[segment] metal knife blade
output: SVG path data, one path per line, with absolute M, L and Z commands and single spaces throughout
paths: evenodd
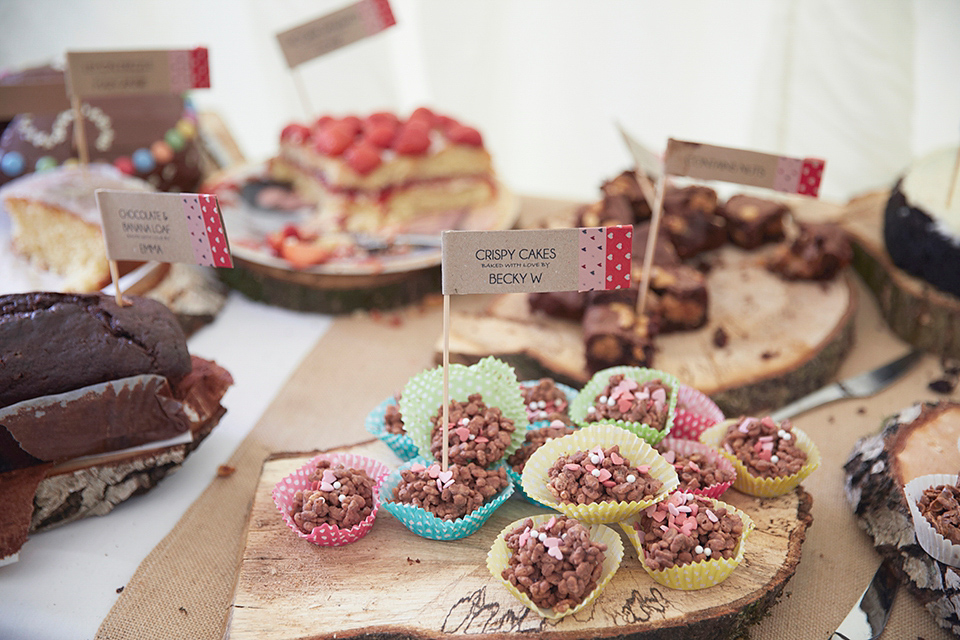
M 777 422 L 794 416 L 835 400 L 870 396 L 886 387 L 909 370 L 912 365 L 925 353 L 919 349 L 915 349 L 902 356 L 871 371 L 828 385 L 787 405 L 771 414 L 772 418 Z
M 887 622 L 899 585 L 899 581 L 890 561 L 884 560 L 857 603 L 848 614 L 834 633 L 830 636 L 829 640 L 874 640 L 880 636 Z

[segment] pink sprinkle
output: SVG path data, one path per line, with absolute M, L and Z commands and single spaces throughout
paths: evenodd
M 443 490 L 447 488 L 455 482 L 451 479 L 444 482 L 443 486 Z M 440 481 L 438 478 L 438 482 Z
M 667 517 L 667 513 L 661 509 L 657 509 L 651 516 L 656 522 L 661 522 Z
M 763 450 L 768 451 L 772 451 L 774 447 L 774 443 L 772 442 L 767 442 L 763 443 Z
M 444 488 L 442 481 L 438 478 L 436 481 L 438 491 L 442 492 Z
M 590 452 L 595 454 L 599 457 L 601 461 L 604 460 L 604 453 L 602 447 L 598 445 Z
M 754 443 L 753 448 L 754 452 L 759 453 L 762 449 L 762 443 L 758 441 L 758 442 Z
M 724 450 L 728 453 L 732 455 L 734 454 L 734 452 L 730 444 L 728 443 L 724 443 Z
M 548 521 L 546 525 L 546 529 L 551 529 L 555 526 L 556 522 L 556 518 L 555 516 L 551 516 L 550 520 Z
M 520 547 L 525 546 L 527 542 L 530 538 L 530 527 L 526 527 L 524 531 L 520 535 L 518 541 Z
M 674 516 L 674 517 L 678 516 L 680 512 L 679 511 L 677 506 L 672 503 L 668 503 L 667 507 L 670 514 Z
M 685 535 L 690 536 L 696 528 L 696 521 L 693 519 L 688 519 L 681 528 L 682 533 Z
M 338 480 L 336 474 L 333 470 L 328 468 L 323 471 L 322 476 L 322 482 L 327 483 L 332 483 Z
M 661 388 L 657 388 L 652 392 L 651 397 L 655 402 L 660 403 L 667 403 L 667 398 L 666 391 Z
M 322 491 L 326 491 L 329 492 L 334 490 L 334 488 L 332 484 L 327 482 L 323 482 L 321 481 L 319 485 L 319 489 Z
M 616 401 L 617 405 L 617 409 L 622 413 L 628 412 L 633 405 L 632 397 L 629 395 L 621 395 Z
M 598 478 L 602 483 L 610 479 L 612 475 L 607 469 L 600 469 Z
M 475 442 L 480 443 L 485 443 L 489 441 L 490 440 L 486 437 L 482 436 L 479 436 L 475 438 Z
M 543 543 L 548 548 L 554 547 L 558 547 L 562 542 L 561 538 L 557 537 L 546 537 Z
M 427 469 L 426 468 L 425 466 L 419 463 L 416 463 L 412 465 L 411 464 L 410 471 L 417 472 L 421 472 Z
M 610 457 L 613 464 L 618 465 L 622 464 L 624 463 L 624 459 L 617 454 L 616 452 L 612 452 Z
M 642 474 L 646 474 L 649 473 L 650 469 L 650 465 L 638 465 L 636 468 L 638 472 Z
M 710 521 L 714 523 L 718 522 L 718 518 L 715 514 L 711 509 L 706 509 L 705 513 Z
M 573 471 L 576 471 L 581 469 L 580 465 L 573 463 L 568 463 L 564 465 L 565 469 Z
M 760 436 L 757 441 L 764 442 L 771 442 L 775 439 L 773 435 L 767 435 L 765 436 Z
M 467 442 L 469 438 L 470 434 L 470 430 L 466 427 L 458 427 L 453 431 L 457 435 L 461 442 Z
M 563 560 L 563 555 L 559 548 L 560 547 L 550 547 L 547 554 L 559 560 Z
M 666 525 L 661 525 L 660 528 L 663 531 L 667 531 L 669 527 Z
M 452 471 L 448 469 L 447 471 L 443 471 L 438 474 L 438 479 L 443 482 L 446 483 L 452 480 L 452 475 L 453 475 Z
M 743 420 L 738 427 L 738 431 L 744 434 L 748 433 L 749 431 L 749 426 L 747 420 Z
M 772 456 L 771 451 L 767 449 L 764 449 L 758 453 L 758 457 L 762 460 L 770 460 Z
M 766 416 L 760 421 L 762 425 L 769 427 L 774 427 L 777 425 L 774 421 L 771 416 Z
M 638 388 L 639 385 L 636 380 L 629 378 L 623 378 L 613 390 L 611 395 L 625 393 L 632 391 Z
M 692 471 L 696 472 L 700 472 L 700 468 L 695 462 L 691 461 L 688 464 L 688 465 Z
M 668 498 L 666 503 L 671 504 L 674 506 L 679 506 L 685 504 L 685 500 L 683 492 L 673 492 Z
M 676 508 L 680 512 L 690 514 L 692 510 L 691 511 L 691 507 L 686 505 L 683 505 Z
M 592 472 L 592 471 L 597 468 L 591 464 L 587 463 L 583 465 L 583 467 L 587 472 Z
M 441 468 L 439 464 L 434 463 L 427 469 L 428 475 L 432 478 L 438 478 L 439 474 L 440 474 Z
M 601 482 L 604 486 L 612 488 L 612 487 L 617 486 L 615 482 L 611 480 L 607 480 L 605 481 L 601 481 Z
M 552 427 L 557 428 L 566 426 L 564 422 L 562 420 L 556 419 L 550 423 L 551 428 Z
M 692 516 L 696 516 L 698 512 L 699 508 L 698 504 L 695 501 L 690 503 L 691 514 Z
M 671 450 L 662 454 L 663 457 L 668 463 L 673 464 L 676 459 L 676 455 L 675 451 Z

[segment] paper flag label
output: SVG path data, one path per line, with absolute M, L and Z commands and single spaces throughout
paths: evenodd
M 646 175 L 655 181 L 663 172 L 663 161 L 652 151 L 647 147 L 639 142 L 624 129 L 621 125 L 617 124 L 618 129 L 626 145 L 638 168 L 642 170 Z
M 216 196 L 205 194 L 173 193 L 148 193 L 98 189 L 95 194 L 101 215 L 108 258 L 112 260 L 178 262 L 229 268 L 233 266 L 229 245 Z
M 177 93 L 194 88 L 210 88 L 210 78 L 207 48 L 201 47 L 189 50 L 120 51 L 110 52 L 67 52 L 67 74 L 70 94 L 80 96 L 99 96 L 162 93 Z
M 442 234 L 442 294 L 457 294 L 566 291 L 581 291 L 628 288 L 631 280 L 632 226 L 624 226 L 537 230 L 485 231 L 447 231 Z
M 45 81 L 35 83 L 25 82 L 7 85 L 0 85 L 0 118 L 9 118 L 22 113 L 57 113 L 70 107 L 70 102 L 68 98 L 64 81 L 54 82 Z
M 794 158 L 739 149 L 669 139 L 665 159 L 665 172 L 670 175 L 690 177 L 703 180 L 715 180 L 772 189 L 779 191 L 817 197 L 825 164 L 823 160 L 811 158 Z
M 352 43 L 380 32 L 396 23 L 388 0 L 362 0 L 357 3 L 280 33 L 276 36 L 288 66 L 292 68 Z

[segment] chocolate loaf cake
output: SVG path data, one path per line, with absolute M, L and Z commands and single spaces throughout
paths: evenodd
M 64 392 L 111 380 L 142 374 L 156 374 L 168 378 L 182 377 L 191 371 L 191 363 L 183 332 L 174 315 L 161 302 L 129 296 L 130 306 L 118 307 L 112 297 L 95 294 L 86 295 L 39 292 L 0 296 L 0 408 L 36 397 Z

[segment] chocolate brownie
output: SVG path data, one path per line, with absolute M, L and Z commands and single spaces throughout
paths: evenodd
M 806 463 L 808 454 L 797 446 L 790 421 L 786 419 L 778 425 L 768 416 L 761 419 L 750 417 L 742 417 L 729 427 L 721 443 L 724 450 L 737 458 L 744 464 L 751 475 L 768 478 L 788 476 L 799 472 Z
M 599 422 L 620 420 L 645 424 L 659 432 L 665 428 L 669 415 L 669 398 L 672 390 L 659 379 L 652 380 L 641 383 L 622 374 L 615 374 L 610 377 L 605 388 L 596 395 L 594 404 L 587 409 L 586 422 Z
M 498 407 L 488 407 L 483 401 L 481 394 L 470 394 L 466 402 L 451 400 L 449 410 L 448 459 L 451 463 L 461 465 L 475 463 L 483 467 L 488 467 L 500 460 L 511 443 L 511 437 L 516 428 L 513 421 L 502 414 Z M 431 452 L 437 460 L 442 454 L 442 406 L 432 418 Z
M 687 259 L 705 251 L 717 248 L 723 245 L 727 239 L 726 220 L 718 214 L 718 200 L 716 192 L 711 188 L 699 185 L 693 185 L 681 188 L 668 187 L 664 195 L 663 208 L 663 228 L 667 233 L 681 259 Z
M 393 497 L 396 502 L 417 506 L 444 520 L 452 520 L 460 518 L 474 511 L 507 487 L 509 482 L 504 466 L 490 471 L 472 463 L 465 465 L 451 464 L 445 475 L 440 465 L 436 463 L 428 467 L 418 464 L 412 465 L 409 469 L 401 471 L 401 480 L 394 489 Z
M 183 331 L 172 312 L 159 302 L 134 296 L 124 296 L 131 306 L 117 307 L 113 297 L 96 294 L 85 295 L 36 292 L 0 296 L 0 407 L 36 397 L 63 392 L 98 383 L 140 374 L 156 374 L 169 378 L 182 377 L 192 369 Z
M 560 437 L 574 433 L 575 429 L 559 420 L 555 420 L 549 426 L 528 430 L 523 444 L 506 460 L 512 469 L 518 473 L 523 473 L 526 463 L 532 454 L 548 441 Z
M 727 233 L 731 242 L 744 249 L 754 249 L 765 243 L 780 241 L 784 236 L 784 220 L 790 209 L 783 203 L 741 194 L 732 196 L 718 211 L 726 220 Z
M 960 488 L 955 485 L 941 485 L 925 489 L 917 505 L 921 513 L 941 536 L 955 544 L 960 544 Z
M 578 321 L 583 317 L 587 299 L 586 293 L 575 291 L 564 291 L 562 292 L 537 292 L 528 294 L 528 303 L 531 311 L 540 312 L 550 316 Z
M 625 170 L 612 179 L 602 183 L 601 190 L 605 197 L 623 197 L 628 201 L 633 211 L 633 222 L 640 222 L 651 219 L 652 213 L 651 204 L 647 200 L 637 179 L 636 172 L 632 170 Z M 654 185 L 650 184 L 651 190 Z
M 849 240 L 843 229 L 836 225 L 827 223 L 821 224 L 805 223 L 800 225 L 800 234 L 791 242 L 782 244 L 770 257 L 767 264 L 769 270 L 788 280 L 829 280 L 835 277 L 841 270 L 852 262 L 853 254 Z
M 637 282 L 641 281 L 641 272 L 645 257 L 651 225 L 648 221 L 634 226 L 632 246 L 632 256 L 633 280 Z M 655 241 L 653 260 L 652 264 L 665 266 L 680 265 L 681 261 L 673 244 L 669 238 L 669 233 L 659 232 Z
M 654 349 L 653 340 L 657 332 L 657 324 L 647 315 L 637 316 L 635 306 L 622 303 L 598 304 L 589 306 L 584 314 L 582 327 L 587 369 L 591 373 L 617 365 L 642 366 L 649 366 L 653 363 Z
M 580 604 L 596 587 L 602 575 L 607 545 L 590 540 L 589 529 L 574 519 L 556 514 L 537 528 L 532 519 L 527 519 L 505 536 L 506 547 L 512 552 L 507 568 L 502 571 L 501 576 L 530 598 L 536 606 L 561 613 Z
M 310 489 L 297 491 L 294 496 L 292 518 L 303 533 L 311 533 L 315 527 L 325 524 L 332 525 L 342 529 L 349 529 L 363 522 L 372 512 L 374 505 L 373 491 L 374 481 L 365 471 L 332 464 L 329 460 L 320 460 L 310 480 Z
M 651 475 L 649 465 L 633 465 L 630 460 L 620 455 L 618 444 L 607 448 L 598 446 L 588 451 L 580 451 L 560 457 L 548 471 L 548 489 L 558 501 L 563 503 L 586 504 L 601 502 L 636 502 L 652 499 L 662 487 L 663 483 Z
M 717 558 L 729 559 L 735 556 L 737 545 L 743 532 L 743 521 L 733 511 L 695 494 L 678 491 L 671 494 L 668 498 L 645 509 L 634 526 L 640 539 L 647 567 L 656 571 Z
M 633 224 L 635 215 L 630 199 L 623 195 L 609 195 L 596 202 L 579 208 L 577 214 L 576 227 L 601 227 L 606 226 L 629 225 Z
M 657 296 L 657 308 L 660 332 L 680 331 L 696 329 L 704 325 L 708 318 L 708 294 L 705 276 L 699 270 L 685 265 L 669 266 L 660 266 L 654 265 L 651 270 L 650 288 Z

